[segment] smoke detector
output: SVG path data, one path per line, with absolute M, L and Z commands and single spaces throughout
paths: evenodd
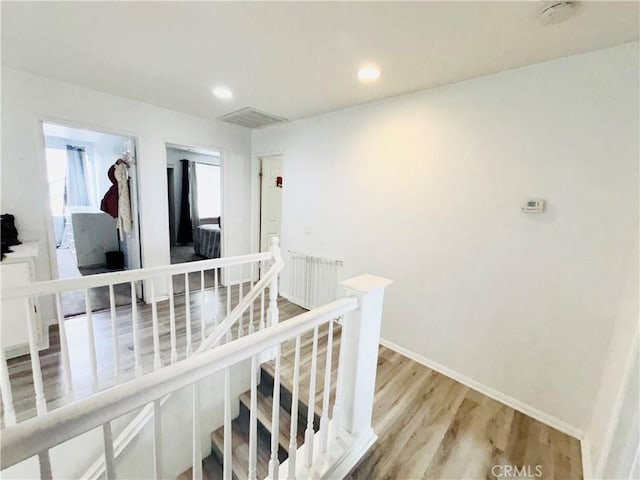
M 574 7 L 574 2 L 566 1 L 554 2 L 547 5 L 541 12 L 539 16 L 539 21 L 546 26 L 560 23 L 568 19 L 572 15 Z

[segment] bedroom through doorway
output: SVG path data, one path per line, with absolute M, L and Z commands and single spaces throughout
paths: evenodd
M 222 190 L 221 153 L 199 148 L 167 144 L 167 163 L 168 207 L 171 263 L 174 264 L 222 257 Z
M 141 268 L 137 188 L 136 143 L 134 138 L 125 136 L 43 121 L 42 128 L 45 149 L 44 156 L 48 180 L 48 191 L 50 210 L 50 246 L 52 254 L 52 267 L 58 279 L 68 279 L 115 271 Z M 61 310 L 65 317 L 86 314 L 87 300 L 81 290 L 61 294 Z M 102 310 L 110 307 L 108 288 L 91 288 L 89 301 L 92 311 Z M 131 291 L 126 285 L 116 285 L 114 289 L 116 306 L 131 304 Z M 138 300 L 143 295 L 141 286 L 137 294 Z

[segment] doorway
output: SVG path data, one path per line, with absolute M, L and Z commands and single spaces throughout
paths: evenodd
M 282 172 L 282 155 L 267 156 L 260 159 L 260 238 L 260 251 L 265 252 L 269 250 L 271 243 L 273 237 L 280 237 L 281 233 L 281 213 L 283 181 Z
M 52 262 L 58 278 L 74 278 L 100 273 L 139 268 L 141 264 L 137 194 L 137 175 L 135 157 L 135 139 L 128 137 L 83 129 L 43 121 L 43 128 L 53 239 L 51 245 L 56 254 Z M 87 313 L 83 292 L 65 292 L 61 299 L 63 314 L 69 316 Z M 115 173 L 119 169 L 123 170 L 121 177 L 125 179 L 129 207 L 121 217 L 120 229 L 117 228 L 120 193 Z M 90 290 L 92 310 L 97 311 L 109 308 L 108 288 Z M 131 304 L 130 288 L 126 285 L 115 285 L 116 305 Z
M 171 264 L 222 257 L 222 230 L 224 222 L 222 215 L 222 160 L 220 152 L 171 144 L 167 144 L 167 164 L 168 206 Z

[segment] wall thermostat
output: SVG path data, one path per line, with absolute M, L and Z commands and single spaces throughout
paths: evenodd
M 542 199 L 528 199 L 521 208 L 521 211 L 525 213 L 541 213 L 544 211 L 545 201 Z

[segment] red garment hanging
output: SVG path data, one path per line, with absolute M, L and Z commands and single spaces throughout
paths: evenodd
M 112 165 L 108 171 L 108 177 L 112 184 L 111 186 L 104 196 L 101 202 L 100 210 L 110 215 L 114 218 L 118 218 L 118 200 L 119 198 L 117 181 L 115 177 L 115 165 Z

